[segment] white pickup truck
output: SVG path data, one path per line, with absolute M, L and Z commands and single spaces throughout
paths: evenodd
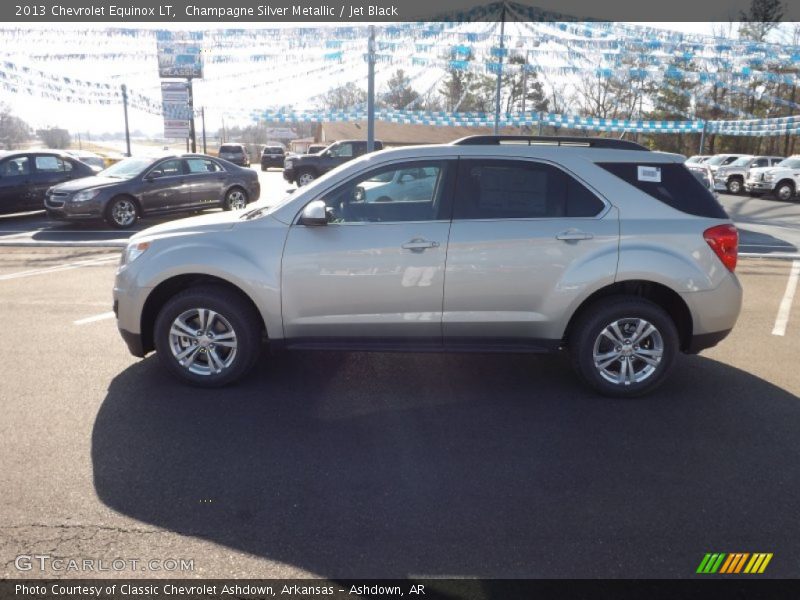
M 759 196 L 767 193 L 771 193 L 780 200 L 790 200 L 796 197 L 798 189 L 800 189 L 800 155 L 794 155 L 785 159 L 773 167 L 761 168 L 751 168 L 745 183 L 745 189 L 751 196 Z

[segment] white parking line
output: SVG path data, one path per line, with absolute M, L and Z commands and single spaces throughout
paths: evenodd
M 786 331 L 790 314 L 792 304 L 800 275 L 800 261 L 797 260 L 793 262 L 786 288 L 784 295 L 780 304 L 772 334 L 779 336 L 784 336 Z
M 47 274 L 79 268 L 87 266 L 102 265 L 107 263 L 118 262 L 119 256 L 112 256 L 89 260 L 63 264 L 45 268 L 0 275 L 0 281 L 39 275 Z
M 98 321 L 109 319 L 115 317 L 114 311 L 109 311 L 74 321 L 74 325 L 82 325 Z

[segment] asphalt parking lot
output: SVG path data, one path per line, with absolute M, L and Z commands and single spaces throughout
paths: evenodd
M 800 491 L 800 372 L 797 368 L 800 337 L 800 300 L 787 302 L 787 285 L 795 261 L 743 257 L 737 270 L 746 292 L 740 321 L 727 341 L 699 356 L 680 356 L 674 376 L 651 397 L 633 401 L 600 399 L 579 384 L 562 356 L 297 353 L 263 357 L 257 371 L 236 387 L 211 392 L 185 387 L 161 369 L 154 355 L 140 361 L 128 354 L 109 312 L 118 252 L 116 248 L 17 245 L 0 248 L 0 302 L 4 340 L 0 445 L 0 561 L 3 577 L 77 577 L 75 572 L 16 568 L 16 556 L 40 554 L 63 558 L 193 560 L 191 572 L 124 570 L 124 577 L 318 577 L 691 577 L 706 552 L 769 552 L 775 555 L 763 577 L 800 576 L 800 531 L 796 504 Z M 777 227 L 794 223 L 790 205 Z M 761 210 L 742 202 L 739 213 Z

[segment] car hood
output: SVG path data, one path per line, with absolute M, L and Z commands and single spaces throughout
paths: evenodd
M 135 240 L 143 238 L 161 237 L 179 234 L 189 234 L 227 230 L 232 228 L 241 221 L 242 211 L 226 211 L 171 221 L 151 227 L 134 234 L 130 239 Z
M 92 188 L 103 187 L 119 184 L 129 180 L 114 178 L 94 176 L 89 176 L 72 180 L 53 186 L 54 190 L 66 192 L 74 192 Z

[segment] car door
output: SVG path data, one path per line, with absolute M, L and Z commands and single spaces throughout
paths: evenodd
M 0 214 L 5 214 L 39 209 L 44 207 L 36 204 L 31 183 L 30 157 L 26 155 L 16 155 L 5 159 L 0 162 Z
M 546 162 L 521 159 L 487 159 L 461 159 L 459 163 L 446 271 L 443 313 L 443 330 L 445 346 L 455 348 L 475 345 L 501 347 L 526 345 L 537 346 L 539 341 L 561 335 L 560 324 L 569 307 L 589 283 L 612 283 L 616 272 L 619 236 L 617 211 L 574 177 L 560 168 Z
M 71 179 L 71 173 L 73 169 L 72 164 L 55 155 L 49 154 L 32 154 L 33 162 L 33 171 L 31 175 L 32 200 L 38 205 L 43 206 L 45 196 L 48 189 L 53 186 Z
M 186 180 L 190 188 L 190 201 L 192 206 L 199 207 L 213 206 L 222 203 L 227 174 L 217 162 L 208 158 L 187 158 L 186 163 L 188 170 Z
M 296 222 L 291 226 L 285 246 L 282 267 L 282 298 L 284 334 L 291 343 L 330 344 L 356 344 L 441 346 L 441 314 L 454 162 L 446 160 L 403 162 L 369 170 L 344 182 L 322 196 L 330 212 L 331 220 L 327 225 L 307 226 Z M 355 193 L 360 183 L 385 173 L 414 166 L 426 167 L 436 170 L 438 181 L 428 198 L 415 202 L 394 202 L 368 203 Z
M 191 188 L 187 180 L 185 162 L 179 158 L 171 158 L 158 162 L 142 177 L 142 189 L 140 196 L 144 212 L 153 213 L 174 210 L 191 205 Z

